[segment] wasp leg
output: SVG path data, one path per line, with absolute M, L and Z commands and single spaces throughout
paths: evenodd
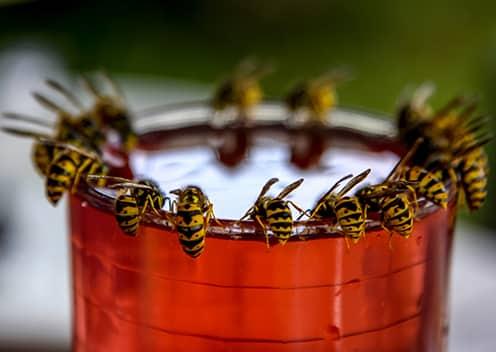
M 302 217 L 306 215 L 310 220 L 311 218 L 311 214 L 312 216 L 311 209 L 308 209 L 306 210 L 300 214 L 296 220 L 297 221 L 301 220 Z
M 242 232 L 244 232 L 243 226 L 242 225 L 242 221 L 247 218 L 251 216 L 253 211 L 254 207 L 252 207 L 247 210 L 247 211 L 241 218 L 233 224 L 239 226 Z
M 171 212 L 177 212 L 177 208 L 178 208 L 177 202 L 176 200 L 172 200 L 172 204 L 171 202 L 172 205 Z
M 75 177 L 71 187 L 71 194 L 72 194 L 76 193 L 83 171 L 84 173 L 90 164 L 91 166 L 92 160 L 88 159 L 86 159 L 81 165 L 78 169 L 75 175 Z
M 169 212 L 165 212 L 164 214 L 165 214 L 166 219 L 174 228 L 176 227 L 176 223 L 174 214 L 173 214 Z
M 455 171 L 451 166 L 448 170 L 449 177 L 451 185 L 450 186 L 452 192 L 459 192 L 459 184 L 458 177 Z M 460 204 L 463 205 L 463 202 Z M 462 193 L 461 191 L 460 194 Z
M 210 222 L 210 220 L 213 216 L 213 210 L 211 206 L 209 206 L 208 210 L 206 212 L 205 223 L 205 227 L 208 227 Z
M 147 202 L 150 206 L 152 210 L 156 215 L 161 216 L 161 213 L 159 211 L 154 205 L 153 199 L 150 194 L 149 194 L 146 199 L 145 206 Z
M 152 202 L 151 204 L 148 199 L 146 199 L 144 204 L 140 212 L 140 217 L 142 217 L 145 213 L 149 204 L 150 204 L 151 207 Z
M 257 222 L 258 222 L 264 233 L 266 241 L 267 248 L 270 248 L 269 239 L 268 233 L 266 228 L 263 222 L 259 216 L 257 215 L 256 214 L 255 218 Z
M 215 223 L 219 226 L 223 227 L 225 225 L 220 221 L 219 221 L 215 215 L 213 208 L 213 204 L 210 203 L 209 206 L 209 210 L 207 210 L 211 212 L 211 217 Z
M 391 251 L 393 250 L 392 241 L 393 236 L 393 232 L 389 229 L 383 224 L 381 224 L 381 226 L 385 232 L 386 231 L 389 235 L 389 237 L 388 246 Z
M 168 208 L 169 212 L 172 212 L 173 210 L 173 202 L 171 198 L 166 197 L 165 199 L 168 204 Z
M 300 212 L 300 214 L 297 220 L 300 220 L 302 216 L 307 215 L 309 218 L 309 213 L 308 215 L 309 210 L 304 210 L 292 201 L 287 201 L 289 205 L 290 203 L 296 210 Z
M 325 203 L 324 202 L 320 202 L 311 213 L 309 209 L 305 211 L 305 213 L 310 212 L 310 215 L 307 215 L 309 219 L 310 220 L 314 218 L 320 209 Z
M 367 209 L 368 209 L 366 205 L 364 208 L 363 206 L 363 218 L 365 219 L 365 223 L 366 225 L 367 215 Z M 361 235 L 361 236 L 364 240 L 366 237 L 366 226 L 365 229 Z
M 411 193 L 413 198 L 413 202 L 409 202 L 415 204 L 415 214 L 417 214 L 419 209 L 418 204 L 416 191 L 412 186 L 408 185 L 407 187 L 408 189 Z
M 342 234 L 344 235 L 344 239 L 346 244 L 347 250 L 349 251 L 351 247 L 349 241 L 348 236 L 346 234 Z
M 241 221 L 249 217 L 250 215 L 251 217 L 252 212 L 254 208 L 255 207 L 252 207 L 248 209 L 247 212 L 237 221 Z

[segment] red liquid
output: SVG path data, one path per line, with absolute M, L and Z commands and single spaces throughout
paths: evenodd
M 270 249 L 266 249 L 263 237 L 239 239 L 224 237 L 208 237 L 205 251 L 198 259 L 191 259 L 181 251 L 176 233 L 154 225 L 142 224 L 136 238 L 124 236 L 111 213 L 96 209 L 78 197 L 72 197 L 70 202 L 75 314 L 74 327 L 74 352 L 184 351 L 415 351 L 445 351 L 447 286 L 454 217 L 453 205 L 447 210 L 436 210 L 415 223 L 414 232 L 408 240 L 394 235 L 391 250 L 389 246 L 389 235 L 382 230 L 368 231 L 366 238 L 348 249 L 343 237 L 316 237 L 304 241 L 294 237 L 284 246 L 273 244 Z M 252 189 L 253 197 L 259 189 Z

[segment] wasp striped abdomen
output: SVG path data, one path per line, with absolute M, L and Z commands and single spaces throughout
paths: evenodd
M 438 179 L 434 174 L 421 167 L 415 166 L 416 167 L 407 168 L 403 173 L 403 178 L 409 182 L 415 183 L 414 188 L 418 193 L 419 195 L 424 196 L 428 200 L 437 205 L 443 208 L 447 208 L 448 197 L 448 193 L 442 180 Z
M 122 231 L 128 235 L 135 236 L 140 222 L 141 218 L 140 210 L 137 204 L 136 200 L 133 196 L 126 194 L 121 194 L 116 197 L 115 204 L 115 216 L 118 224 Z
M 185 253 L 192 257 L 197 257 L 203 252 L 205 245 L 205 234 L 206 236 L 205 220 L 201 209 L 199 206 L 190 204 L 179 204 L 176 219 L 176 227 L 179 234 L 179 241 Z
M 487 195 L 487 164 L 484 159 L 479 157 L 478 153 L 474 153 L 470 155 L 461 162 L 458 168 L 460 175 L 460 183 L 464 192 L 465 200 L 470 210 L 478 210 L 483 204 Z
M 56 157 L 47 169 L 46 188 L 46 194 L 49 201 L 54 205 L 56 205 L 63 195 L 65 191 L 71 187 L 78 171 L 78 166 L 80 162 L 80 158 L 77 153 L 71 152 L 63 152 Z
M 54 205 L 56 205 L 65 191 L 69 190 L 73 193 L 77 190 L 81 177 L 85 174 L 105 175 L 108 171 L 106 166 L 96 155 L 90 154 L 83 150 L 70 145 L 51 141 L 45 141 L 42 143 L 55 146 L 62 151 L 57 152 L 53 160 L 47 169 L 46 186 L 46 194 L 49 201 Z
M 56 153 L 56 147 L 51 145 L 46 145 L 38 142 L 34 142 L 32 150 L 32 159 L 36 170 L 42 175 L 46 176 L 48 171 L 47 170 L 54 157 Z
M 382 224 L 389 230 L 397 233 L 405 238 L 409 237 L 413 229 L 413 224 L 415 215 L 414 213 L 414 209 L 411 204 L 408 194 L 406 192 L 391 196 L 386 196 L 382 201 Z
M 178 196 L 177 211 L 172 221 L 179 235 L 179 240 L 184 252 L 193 258 L 198 257 L 204 250 L 208 224 L 211 217 L 213 217 L 213 207 L 207 197 L 199 187 L 193 186 L 187 186 L 186 188 L 174 190 L 170 192 Z
M 341 227 L 343 232 L 355 242 L 365 235 L 366 216 L 358 197 L 343 197 L 336 202 L 334 206 L 337 221 Z
M 267 223 L 273 234 L 278 240 L 280 244 L 285 244 L 288 240 L 291 235 L 293 228 L 293 223 L 292 214 L 290 209 L 286 201 L 279 199 L 274 199 L 269 201 L 268 201 L 265 209 L 267 218 Z

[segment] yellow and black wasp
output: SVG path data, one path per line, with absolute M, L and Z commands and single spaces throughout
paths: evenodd
M 459 182 L 462 188 L 464 199 L 468 207 L 472 211 L 477 210 L 481 208 L 487 196 L 488 161 L 487 157 L 481 148 L 480 148 L 469 153 L 462 159 L 457 168 L 460 178 Z
M 404 237 L 409 237 L 413 229 L 413 224 L 417 206 L 417 195 L 421 196 L 434 203 L 442 207 L 446 207 L 448 198 L 448 194 L 443 183 L 439 180 L 430 172 L 421 168 L 415 167 L 407 167 L 406 164 L 414 154 L 423 140 L 418 139 L 415 144 L 398 162 L 387 177 L 382 183 L 365 187 L 357 192 L 357 196 L 364 206 L 374 211 L 381 211 L 381 222 L 384 228 L 392 232 L 395 232 Z
M 106 175 L 108 171 L 107 167 L 97 154 L 76 147 L 72 145 L 51 140 L 39 140 L 43 144 L 54 146 L 58 150 L 47 169 L 46 176 L 46 194 L 49 201 L 54 205 L 56 205 L 65 191 L 70 190 L 71 193 L 75 193 L 82 177 L 87 174 L 102 175 Z
M 106 175 L 108 172 L 108 168 L 97 154 L 76 147 L 72 145 L 50 140 L 40 140 L 41 143 L 56 147 L 59 151 L 55 156 L 47 169 L 45 182 L 46 188 L 46 195 L 49 201 L 52 205 L 56 205 L 63 195 L 68 190 L 72 193 L 76 192 L 80 182 L 81 178 L 89 174 L 96 175 Z
M 428 113 L 429 109 L 424 109 L 425 113 L 416 115 L 412 112 L 419 110 L 426 105 L 424 100 L 416 110 L 404 108 L 399 115 L 398 120 L 401 138 L 408 146 L 416 138 L 423 138 L 424 142 L 414 157 L 414 162 L 422 165 L 445 183 L 450 182 L 453 189 L 459 189 L 470 210 L 477 210 L 482 206 L 487 194 L 487 179 L 489 170 L 487 156 L 483 147 L 491 138 L 485 131 L 487 120 L 483 117 L 474 114 L 477 108 L 477 104 L 462 97 L 455 97 L 435 113 Z M 415 117 L 421 114 L 421 118 Z
M 357 192 L 357 196 L 365 209 L 378 210 L 381 212 L 381 225 L 388 231 L 392 233 L 396 232 L 405 238 L 409 237 L 413 229 L 413 224 L 415 216 L 415 206 L 416 200 L 413 192 L 409 189 L 410 185 L 402 182 L 396 182 L 398 183 L 381 184 L 366 187 Z
M 131 180 L 123 178 L 97 175 L 88 175 L 87 180 L 89 184 L 98 183 L 104 183 L 109 188 L 118 190 L 115 198 L 114 205 L 115 216 L 119 226 L 125 234 L 132 236 L 136 235 L 140 223 L 147 210 L 150 209 L 160 216 L 160 209 L 162 209 L 167 199 L 168 199 L 155 181 L 149 179 Z
M 487 156 L 482 146 L 491 140 L 488 138 L 480 141 L 474 141 L 471 143 L 464 143 L 462 147 L 451 154 L 441 153 L 434 154 L 428 159 L 426 168 L 430 170 L 435 174 L 437 178 L 442 179 L 446 182 L 451 182 L 452 189 L 459 189 L 460 201 L 465 202 L 471 211 L 478 210 L 483 204 L 487 195 L 487 181 L 489 169 Z
M 347 175 L 336 182 L 317 202 L 311 213 L 310 218 L 318 217 L 323 218 L 328 218 L 335 217 L 343 232 L 346 239 L 351 238 L 355 243 L 365 235 L 366 217 L 367 219 L 366 209 L 362 205 L 358 197 L 354 196 L 346 196 L 344 195 L 367 177 L 371 170 L 368 169 L 354 177 L 337 193 L 334 192 L 342 182 L 352 177 L 352 175 Z
M 205 240 L 210 220 L 214 217 L 213 205 L 203 191 L 198 186 L 188 186 L 182 189 L 176 189 L 169 192 L 177 196 L 177 201 L 173 202 L 176 208 L 175 214 L 169 219 L 174 225 L 179 235 L 179 241 L 184 252 L 193 258 L 197 257 L 205 250 Z
M 228 108 L 235 108 L 239 116 L 244 117 L 248 115 L 250 110 L 262 100 L 263 96 L 262 89 L 259 82 L 261 78 L 271 72 L 271 68 L 265 65 L 261 65 L 249 60 L 245 60 L 239 64 L 231 76 L 221 83 L 214 93 L 211 103 L 214 110 L 218 111 L 222 111 Z
M 102 126 L 97 118 L 84 108 L 83 104 L 68 89 L 58 82 L 53 80 L 46 80 L 46 85 L 61 95 L 78 111 L 74 113 L 69 112 L 53 101 L 40 93 L 34 93 L 33 95 L 38 102 L 43 106 L 53 112 L 57 114 L 57 119 L 55 127 L 55 132 L 57 139 L 65 141 L 73 141 L 78 140 L 81 146 L 94 151 L 100 153 L 101 146 L 105 143 L 105 136 L 102 130 Z
M 2 130 L 10 134 L 22 137 L 26 137 L 34 139 L 31 155 L 32 161 L 36 171 L 42 176 L 46 176 L 48 167 L 50 165 L 58 151 L 60 151 L 60 148 L 53 144 L 46 144 L 41 141 L 53 139 L 51 135 L 19 129 L 6 127 L 2 127 Z M 64 141 L 59 141 L 62 143 Z
M 408 191 L 412 196 L 416 205 L 417 196 L 422 197 L 431 202 L 443 208 L 447 207 L 448 198 L 449 194 L 442 179 L 432 172 L 420 166 L 406 166 L 423 142 L 420 137 L 403 157 L 398 162 L 383 182 L 377 185 L 366 187 L 359 191 L 358 194 L 367 197 L 367 202 L 371 210 L 378 211 L 378 197 L 371 197 L 371 194 L 381 193 L 389 189 Z
M 303 183 L 303 178 L 292 183 L 285 188 L 275 197 L 265 196 L 271 186 L 280 181 L 276 178 L 271 178 L 266 182 L 261 191 L 254 204 L 239 221 L 249 217 L 257 222 L 261 227 L 266 238 L 266 243 L 269 248 L 269 236 L 266 228 L 267 224 L 274 236 L 278 239 L 279 243 L 283 245 L 287 242 L 291 235 L 293 230 L 293 217 L 289 205 L 291 205 L 300 212 L 305 213 L 302 209 L 292 201 L 283 199 Z
M 94 103 L 89 113 L 106 129 L 114 130 L 120 138 L 121 144 L 125 150 L 129 150 L 137 143 L 137 137 L 132 125 L 130 113 L 126 106 L 123 94 L 115 82 L 104 71 L 99 74 L 112 90 L 112 94 L 106 94 L 99 89 L 87 78 L 83 76 L 83 83 L 88 92 L 94 97 Z
M 53 159 L 57 150 L 56 146 L 38 142 L 39 139 L 54 140 L 63 143 L 67 143 L 100 154 L 100 148 L 105 140 L 99 126 L 95 124 L 94 119 L 80 111 L 80 115 L 75 115 L 67 111 L 53 101 L 39 93 L 34 93 L 35 99 L 43 106 L 56 113 L 57 118 L 55 123 L 50 122 L 38 117 L 34 117 L 16 113 L 4 113 L 2 117 L 20 122 L 26 122 L 36 126 L 49 129 L 50 133 L 40 133 L 27 130 L 12 128 L 3 128 L 3 130 L 9 133 L 20 136 L 29 137 L 35 139 L 32 150 L 32 159 L 36 170 L 42 175 L 46 175 L 46 169 Z M 81 106 L 75 97 L 67 90 L 58 83 L 54 81 L 47 81 L 48 85 L 60 92 L 77 107 Z
M 327 114 L 333 107 L 337 105 L 337 100 L 336 85 L 348 79 L 349 74 L 342 70 L 335 70 L 324 74 L 314 79 L 301 82 L 294 87 L 288 94 L 285 100 L 289 111 L 294 114 L 301 112 L 308 114 L 310 119 L 317 122 L 323 122 Z

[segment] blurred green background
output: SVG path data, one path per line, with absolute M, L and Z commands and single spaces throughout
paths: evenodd
M 483 0 L 461 1 L 358 1 L 292 0 L 211 1 L 142 1 L 28 2 L 0 1 L 0 53 L 16 46 L 27 46 L 34 50 L 40 47 L 47 48 L 63 60 L 63 65 L 74 74 L 103 67 L 114 74 L 135 74 L 208 83 L 215 82 L 241 59 L 252 55 L 275 63 L 278 70 L 263 82 L 269 96 L 278 96 L 295 80 L 315 75 L 332 67 L 345 65 L 354 72 L 355 79 L 340 88 L 340 105 L 364 108 L 392 115 L 400 94 L 406 86 L 431 80 L 439 87 L 433 102 L 437 107 L 455 94 L 468 93 L 477 95 L 481 101 L 481 111 L 496 115 L 496 2 Z M 489 216 L 496 201 L 494 195 L 481 212 L 464 216 L 496 228 L 496 217 Z M 491 163 L 495 164 L 494 152 L 490 152 Z M 491 177 L 490 192 L 495 195 L 493 183 Z

